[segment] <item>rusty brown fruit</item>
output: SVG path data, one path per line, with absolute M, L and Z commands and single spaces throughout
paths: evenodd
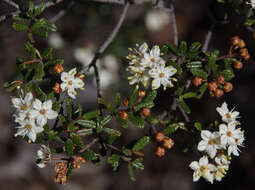
M 55 83 L 55 85 L 53 87 L 53 91 L 58 94 L 62 92 L 62 90 L 59 83 Z
M 151 112 L 151 109 L 149 108 L 143 108 L 142 111 L 143 116 L 147 117 L 150 116 Z
M 238 70 L 242 69 L 243 67 L 243 63 L 240 61 L 235 61 L 234 64 L 234 68 Z
M 250 55 L 248 53 L 244 58 L 244 60 L 248 61 L 250 59 Z
M 226 82 L 224 86 L 224 91 L 227 93 L 232 91 L 233 87 L 232 83 L 228 82 Z
M 168 149 L 171 149 L 174 145 L 174 141 L 170 138 L 166 138 L 168 139 L 164 139 L 163 142 L 163 146 Z
M 159 142 L 161 142 L 165 139 L 165 135 L 163 133 L 159 132 L 155 135 L 155 139 Z
M 55 178 L 55 182 L 59 184 L 66 184 L 67 182 L 67 176 L 61 173 L 57 173 L 56 177 Z
M 214 92 L 217 88 L 217 83 L 215 82 L 210 82 L 208 85 L 209 90 Z
M 224 93 L 224 91 L 220 89 L 216 89 L 214 92 L 215 96 L 218 98 L 220 98 Z
M 54 66 L 54 70 L 57 74 L 61 74 L 64 70 L 63 66 L 61 65 L 63 64 L 55 64 Z
M 165 148 L 161 147 L 158 147 L 155 153 L 158 157 L 163 157 L 165 154 Z
M 129 105 L 129 99 L 128 98 L 124 98 L 122 102 L 124 106 L 128 107 Z
M 120 118 L 124 119 L 122 120 L 127 120 L 128 118 L 128 113 L 125 111 L 120 111 L 119 114 Z
M 234 36 L 233 38 L 232 36 L 232 43 L 234 46 L 238 46 L 238 44 L 239 44 L 241 40 L 238 36 Z
M 55 171 L 56 173 L 60 173 L 66 175 L 67 169 L 67 164 L 64 162 L 57 162 L 55 165 Z
M 193 84 L 197 87 L 201 85 L 203 80 L 202 79 L 202 78 L 196 76 L 193 80 Z
M 139 97 L 141 97 L 142 98 L 146 96 L 146 91 L 145 90 L 141 90 L 141 88 L 138 92 Z
M 224 76 L 221 75 L 217 77 L 217 83 L 220 84 L 224 84 L 225 82 L 225 80 Z
M 245 43 L 244 40 L 241 39 L 238 44 L 238 47 L 243 48 L 247 45 Z
M 240 49 L 240 56 L 243 58 L 247 57 L 249 55 L 248 50 L 247 48 L 244 48 Z

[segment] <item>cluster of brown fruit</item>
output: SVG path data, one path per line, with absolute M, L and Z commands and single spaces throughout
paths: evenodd
M 213 81 L 208 84 L 208 89 L 212 92 L 214 92 L 214 95 L 218 98 L 220 98 L 224 93 L 224 92 L 226 93 L 231 92 L 233 88 L 233 84 L 229 82 L 225 82 L 225 80 L 224 76 L 221 75 L 217 77 L 216 81 Z
M 163 133 L 159 132 L 155 135 L 155 140 L 156 138 L 157 142 L 162 143 L 162 146 L 158 146 L 156 151 L 155 154 L 159 157 L 163 157 L 165 154 L 165 149 L 170 149 L 174 146 L 174 142 L 171 138 L 165 137 L 165 135 Z
M 66 184 L 67 182 L 67 163 L 65 162 L 57 162 L 55 165 L 55 171 L 57 174 L 55 178 L 55 181 L 59 184 Z M 72 159 L 73 168 L 76 169 L 80 168 L 80 165 L 86 161 L 81 157 L 79 156 L 73 156 Z
M 243 40 L 237 36 L 236 36 L 232 38 L 232 46 L 237 53 L 240 57 L 242 59 L 246 61 L 248 61 L 250 59 L 250 55 L 247 48 L 245 48 L 246 44 L 245 44 L 244 40 Z M 234 68 L 238 70 L 242 69 L 243 65 L 244 64 L 240 61 L 234 61 Z
M 150 116 L 151 113 L 151 109 L 149 108 L 144 107 L 141 111 L 141 114 L 145 117 L 146 117 Z M 138 92 L 139 99 L 138 102 L 141 102 L 142 100 L 146 95 L 146 91 L 145 90 L 141 90 L 141 88 Z M 127 111 L 123 110 L 119 112 L 120 119 L 121 117 L 123 120 L 127 120 L 128 119 L 128 115 Z M 122 102 L 122 103 L 125 107 L 129 107 L 129 100 L 128 98 L 124 98 Z

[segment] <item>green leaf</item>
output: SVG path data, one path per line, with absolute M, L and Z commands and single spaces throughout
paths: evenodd
M 82 141 L 81 137 L 76 134 L 72 134 L 71 137 L 74 144 L 81 148 L 84 146 L 83 139 Z
M 88 151 L 81 154 L 82 157 L 87 161 L 98 161 L 99 159 L 99 154 L 96 153 L 91 150 L 88 150 Z
M 189 49 L 189 51 L 193 52 L 198 51 L 199 51 L 200 47 L 201 47 L 201 43 L 197 42 L 196 42 L 192 43 L 192 44 Z
M 77 123 L 82 126 L 90 128 L 94 128 L 94 130 L 97 126 L 95 122 L 91 120 L 85 120 L 81 119 L 83 120 L 78 120 Z
M 55 111 L 59 110 L 61 107 L 61 102 L 59 101 L 55 101 L 52 106 L 52 109 Z
M 163 56 L 167 55 L 168 50 L 168 46 L 167 45 L 163 45 L 161 49 L 161 54 L 162 52 Z
M 121 136 L 121 132 L 117 130 L 109 128 L 103 128 L 103 131 L 108 134 L 114 136 L 119 136 L 117 137 Z
M 219 74 L 222 75 L 224 77 L 225 81 L 228 81 L 234 78 L 235 77 L 234 72 L 228 69 L 224 70 Z
M 143 162 L 143 159 L 141 158 L 139 158 L 137 159 L 132 162 L 132 166 L 137 169 L 140 170 L 144 170 L 144 166 L 142 162 Z
M 45 8 L 45 3 L 41 2 L 43 3 L 40 3 L 39 7 L 36 9 L 35 10 L 35 16 L 37 16 L 41 14 L 45 9 L 46 7 Z
M 151 143 L 151 138 L 149 136 L 145 136 L 143 137 L 136 142 L 132 149 L 135 151 L 138 151 L 142 149 L 147 145 Z
M 129 164 L 128 167 L 128 171 L 130 178 L 132 181 L 136 181 L 134 174 L 133 168 L 131 164 Z
M 128 124 L 127 120 L 125 120 L 121 118 L 117 115 L 115 118 L 117 122 L 118 123 L 124 128 L 128 128 Z
M 25 49 L 29 54 L 32 58 L 32 59 L 36 59 L 36 50 L 34 46 L 29 42 L 27 41 L 24 45 Z
M 204 80 L 208 79 L 207 78 L 207 74 L 204 70 L 196 68 L 192 68 L 191 70 L 190 68 L 191 73 L 195 76 L 197 76 L 203 79 Z
M 208 87 L 208 83 L 207 82 L 203 84 L 199 89 L 199 93 L 197 97 L 199 99 L 201 99 L 206 91 Z
M 154 101 L 154 100 L 157 96 L 157 92 L 158 91 L 154 90 L 152 91 L 148 94 L 144 100 L 144 102 L 150 102 Z
M 43 59 L 48 60 L 48 59 L 52 59 L 53 48 L 47 48 L 43 51 L 42 55 Z
M 42 89 L 41 89 L 37 83 L 33 83 L 32 86 L 33 89 L 35 93 L 37 98 L 39 98 L 42 102 L 46 101 L 47 97 L 46 93 L 44 93 Z
M 190 69 L 195 68 L 195 69 L 203 67 L 202 66 L 202 62 L 200 61 L 191 61 L 193 62 L 188 62 L 186 65 L 187 68 Z
M 208 64 L 214 74 L 218 71 L 217 70 L 218 65 L 216 63 L 217 57 L 217 53 L 213 52 L 212 52 L 210 56 L 209 55 Z
M 129 106 L 132 107 L 134 106 L 137 100 L 138 96 L 138 88 L 135 88 L 130 98 L 129 102 Z
M 201 123 L 197 122 L 196 123 L 195 121 L 194 126 L 198 131 L 202 131 L 202 127 Z
M 104 117 L 103 117 L 101 121 L 100 120 L 100 125 L 104 126 L 105 125 L 112 120 L 112 115 L 108 115 Z
M 71 139 L 68 139 L 65 143 L 65 150 L 68 156 L 71 156 L 69 157 L 73 156 L 74 152 L 73 153 L 74 147 L 73 143 Z
M 180 64 L 177 63 L 173 61 L 169 61 L 168 64 L 173 67 L 177 70 L 176 74 L 181 75 L 183 71 L 183 70 Z
M 191 98 L 196 98 L 197 96 L 198 95 L 194 92 L 188 92 L 182 95 L 182 97 L 186 99 Z
M 120 155 L 114 154 L 112 154 L 109 158 L 108 156 L 107 163 L 112 165 L 113 171 L 116 171 L 119 165 Z
M 23 32 L 28 31 L 29 27 L 25 24 L 24 23 L 20 23 L 14 22 L 12 25 L 13 29 L 17 31 Z
M 187 50 L 187 43 L 185 41 L 181 41 L 179 46 L 179 50 L 180 54 L 185 54 Z
M 93 134 L 93 129 L 82 129 L 77 132 L 79 134 L 77 135 L 84 136 L 88 136 Z
M 142 129 L 143 127 L 144 129 L 144 122 L 143 118 L 139 116 L 135 116 L 131 113 L 129 113 L 128 116 L 129 120 L 137 127 Z
M 73 163 L 69 164 L 67 171 L 67 175 L 66 173 L 67 179 L 68 179 L 72 173 L 73 168 L 73 164 L 71 164 Z
M 34 76 L 37 81 L 39 81 L 43 80 L 44 75 L 45 77 L 44 67 L 43 63 L 39 62 L 40 63 L 36 63 L 35 71 L 35 75 Z
M 167 127 L 163 130 L 164 135 L 170 135 L 176 132 L 180 127 L 181 126 L 177 123 L 173 123 L 175 124 L 172 124 Z
M 179 98 L 179 101 L 180 105 L 184 111 L 188 114 L 192 113 L 191 112 L 190 108 L 189 107 L 184 101 L 184 100 Z
M 66 101 L 66 110 L 67 116 L 69 120 L 72 120 L 72 112 L 73 110 L 72 105 L 73 103 L 71 98 L 67 98 Z
M 123 146 L 122 148 L 122 152 L 127 156 L 131 156 L 132 154 L 131 150 L 126 148 L 126 147 Z
M 115 97 L 115 108 L 118 108 L 120 105 L 122 101 L 122 99 L 120 93 L 117 93 Z
M 64 117 L 61 113 L 60 115 L 59 113 L 58 118 L 62 123 L 65 123 L 66 121 L 65 115 Z
M 135 112 L 136 111 L 140 111 L 139 110 L 145 107 L 147 108 L 151 108 L 155 106 L 156 105 L 152 102 L 144 102 L 134 107 Z
M 86 113 L 82 116 L 82 119 L 87 120 L 93 119 L 99 116 L 100 113 L 99 110 L 93 110 L 95 111 L 91 111 Z
M 172 53 L 176 55 L 179 55 L 179 53 L 175 45 L 171 44 L 172 43 L 168 43 L 166 44 Z

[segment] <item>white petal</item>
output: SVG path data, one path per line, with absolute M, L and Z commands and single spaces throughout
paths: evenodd
M 224 147 L 227 143 L 227 136 L 226 135 L 222 135 L 220 139 L 221 141 L 221 143 Z
M 21 99 L 19 98 L 12 98 L 11 100 L 15 108 L 20 109 L 21 106 L 23 105 Z
M 49 119 L 55 119 L 58 115 L 58 113 L 57 112 L 52 110 L 48 110 L 46 113 L 46 117 Z
M 208 157 L 206 156 L 204 156 L 200 158 L 199 163 L 200 166 L 207 165 L 208 163 Z
M 31 102 L 33 98 L 33 94 L 31 92 L 27 93 L 27 94 L 24 99 L 25 102 L 27 103 Z
M 18 129 L 16 134 L 20 136 L 25 136 L 27 132 L 26 128 L 20 128 Z
M 37 157 L 41 159 L 45 158 L 44 157 L 44 153 L 40 150 L 38 150 L 37 153 Z
M 47 120 L 45 116 L 39 115 L 36 120 L 38 125 L 42 127 L 47 123 Z
M 41 162 L 37 164 L 38 167 L 43 168 L 47 165 L 42 162 Z
M 154 90 L 159 88 L 161 83 L 159 82 L 162 80 L 158 79 L 154 79 L 152 82 L 152 89 Z
M 42 102 L 38 99 L 35 99 L 33 103 L 33 108 L 37 110 L 41 110 L 42 106 Z
M 68 72 L 69 76 L 70 78 L 70 76 L 73 77 L 75 76 L 77 72 L 76 69 L 77 68 L 74 68 L 72 69 Z
M 69 76 L 67 72 L 62 72 L 61 75 L 61 80 L 65 82 L 69 80 Z
M 203 151 L 207 148 L 208 144 L 207 141 L 201 140 L 203 141 L 200 141 L 197 147 L 199 151 Z
M 66 90 L 68 86 L 67 83 L 63 82 L 62 84 L 61 82 L 60 88 L 63 90 L 61 91 L 65 91 Z
M 39 116 L 39 111 L 37 110 L 31 109 L 33 110 L 30 110 L 29 114 L 30 112 L 30 117 L 33 118 L 35 118 Z
M 160 55 L 160 50 L 159 46 L 154 46 L 150 52 L 150 55 L 153 57 L 159 57 Z
M 32 130 L 30 130 L 27 134 L 27 135 L 32 142 L 35 142 L 36 138 L 36 133 Z
M 189 167 L 194 170 L 198 170 L 199 166 L 198 162 L 196 161 L 194 161 L 190 163 Z
M 73 82 L 73 86 L 76 88 L 82 88 L 84 86 L 84 82 L 79 78 L 75 78 L 72 82 Z M 101 76 L 102 76 L 102 75 L 101 74 Z
M 72 90 L 73 89 L 68 89 L 68 94 L 71 98 L 75 99 L 76 97 L 76 93 L 77 95 L 76 91 Z
M 220 134 L 225 134 L 227 131 L 228 130 L 227 125 L 223 124 L 220 124 L 219 126 L 219 130 Z
M 217 151 L 215 147 L 211 146 L 209 146 L 208 149 L 207 153 L 209 154 L 210 158 L 214 158 L 216 155 Z
M 212 133 L 210 131 L 206 130 L 202 130 L 201 133 L 201 138 L 205 140 L 207 140 L 211 138 Z
M 195 182 L 199 180 L 200 179 L 200 175 L 198 175 L 198 172 L 194 172 L 193 175 L 193 181 Z
M 36 134 L 40 133 L 44 131 L 44 128 L 42 127 L 34 127 L 34 130 Z
M 42 108 L 46 110 L 51 110 L 52 108 L 52 100 L 47 100 L 47 101 L 43 103 Z

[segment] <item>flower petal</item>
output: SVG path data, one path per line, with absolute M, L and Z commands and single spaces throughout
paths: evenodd
M 44 108 L 46 110 L 51 110 L 52 108 L 52 100 L 48 100 L 44 102 L 42 106 L 42 108 Z
M 57 112 L 52 110 L 48 110 L 46 113 L 46 117 L 49 119 L 55 119 L 58 115 L 58 113 Z
M 42 106 L 42 102 L 38 99 L 35 99 L 33 103 L 33 108 L 37 110 L 41 110 Z

